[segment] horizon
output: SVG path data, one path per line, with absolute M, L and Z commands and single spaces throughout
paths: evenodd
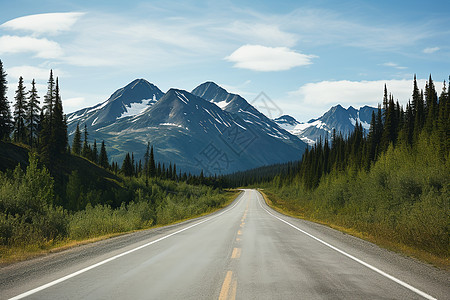
M 281 6 L 268 1 L 258 2 L 253 1 L 216 3 L 211 1 L 175 3 L 131 1 L 126 4 L 116 1 L 91 3 L 87 1 L 66 1 L 62 4 L 44 0 L 38 4 L 28 0 L 21 0 L 7 4 L 0 14 L 0 54 L 8 80 L 8 99 L 12 103 L 19 76 L 23 77 L 28 90 L 32 79 L 36 79 L 39 95 L 44 96 L 50 69 L 59 77 L 64 108 L 66 114 L 106 101 L 112 93 L 137 78 L 144 78 L 165 92 L 172 87 L 190 91 L 203 82 L 213 81 L 231 93 L 239 94 L 251 103 L 262 93 L 279 108 L 273 119 L 287 113 L 302 123 L 318 117 L 337 104 L 347 107 L 377 106 L 382 101 L 384 85 L 403 106 L 411 98 L 413 77 L 417 73 L 418 87 L 422 89 L 431 73 L 439 95 L 442 89 L 442 82 L 448 80 L 450 65 L 449 31 L 441 30 L 450 26 L 446 12 L 450 10 L 450 4 L 445 1 L 438 1 L 433 5 L 424 6 L 420 1 L 378 2 L 345 1 L 338 3 L 331 1 L 287 1 Z

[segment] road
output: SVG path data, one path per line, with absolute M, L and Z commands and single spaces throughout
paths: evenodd
M 380 248 L 370 243 L 318 224 L 285 216 L 270 209 L 264 202 L 260 193 L 254 190 L 245 190 L 230 206 L 211 215 L 170 226 L 144 231 L 78 247 L 62 252 L 0 268 L 0 295 L 2 299 L 14 298 L 39 299 L 428 299 L 450 299 L 449 273 L 411 259 Z

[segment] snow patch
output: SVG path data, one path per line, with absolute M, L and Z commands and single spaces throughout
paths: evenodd
M 226 102 L 224 99 L 224 101 L 216 102 L 212 102 L 220 108 L 223 109 L 230 103 L 228 102 Z
M 154 97 L 153 99 L 144 99 L 139 102 L 130 103 L 129 105 L 125 105 L 125 112 L 122 113 L 117 119 L 125 118 L 126 117 L 135 116 L 142 113 L 149 106 L 151 101 L 153 101 Z
M 357 120 L 359 124 L 361 124 L 364 129 L 369 130 L 370 128 L 370 124 L 366 122 L 361 121 L 359 117 L 359 115 L 356 120 L 353 118 L 349 118 L 350 121 L 353 126 L 357 125 L 356 124 L 356 122 Z

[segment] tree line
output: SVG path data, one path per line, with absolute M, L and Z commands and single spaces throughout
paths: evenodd
M 382 105 L 378 105 L 378 110 L 372 114 L 369 132 L 365 131 L 360 123 L 356 122 L 354 131 L 347 136 L 333 130 L 331 136 L 331 142 L 326 138 L 320 138 L 314 146 L 307 148 L 300 161 L 281 164 L 233 174 L 225 177 L 230 186 L 241 186 L 266 182 L 276 181 L 278 185 L 290 184 L 294 181 L 300 182 L 306 189 L 311 190 L 317 187 L 322 177 L 332 172 L 339 173 L 349 169 L 369 171 L 382 153 L 386 152 L 389 146 L 404 145 L 410 148 L 417 144 L 420 134 L 423 132 L 436 140 L 439 146 L 437 150 L 444 159 L 450 151 L 450 108 L 449 93 L 445 80 L 439 97 L 433 81 L 431 74 L 423 90 L 419 90 L 416 77 L 414 75 L 412 97 L 404 109 L 388 91 L 385 84 Z

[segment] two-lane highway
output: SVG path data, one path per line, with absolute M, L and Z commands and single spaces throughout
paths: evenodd
M 270 209 L 264 202 L 261 194 L 254 190 L 245 190 L 230 207 L 212 215 L 163 229 L 112 239 L 107 243 L 111 251 L 99 250 L 107 247 L 101 243 L 84 248 L 71 250 L 73 258 L 64 263 L 64 254 L 60 254 L 3 268 L 0 271 L 0 287 L 2 300 L 12 297 L 34 299 L 293 299 L 448 299 L 450 294 L 448 273 L 380 248 L 372 244 L 317 224 L 284 216 Z

